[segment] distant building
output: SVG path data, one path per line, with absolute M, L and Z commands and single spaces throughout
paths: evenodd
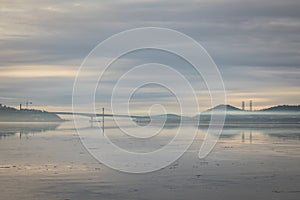
M 246 102 L 242 101 L 242 110 L 245 110 L 245 103 Z
M 249 102 L 249 110 L 252 111 L 253 111 L 253 103 L 251 99 Z

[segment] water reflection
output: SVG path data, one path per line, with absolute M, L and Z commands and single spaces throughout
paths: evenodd
M 252 144 L 254 142 L 271 142 L 275 140 L 300 140 L 300 124 L 246 124 L 228 125 L 226 124 L 220 136 L 220 140 L 227 141 L 239 141 L 242 143 L 248 143 Z M 199 130 L 206 133 L 207 127 L 203 126 L 199 126 Z
M 300 140 L 300 133 L 298 132 L 281 132 L 277 133 L 272 131 L 268 133 L 269 136 L 274 137 L 275 137 L 283 139 L 289 139 L 296 140 Z
M 54 130 L 61 124 L 59 123 L 29 123 L 25 122 L 27 123 L 0 123 L 0 139 L 5 139 L 3 138 L 15 136 L 18 134 L 20 139 L 22 139 L 22 137 L 27 135 L 30 134 L 38 133 L 42 133 L 46 132 L 50 130 Z
M 256 140 L 268 139 L 264 137 L 268 137 L 280 139 L 300 140 L 300 124 L 243 124 L 233 125 L 227 124 L 223 129 L 222 133 L 219 138 L 222 140 L 238 140 L 244 143 L 251 143 Z M 21 138 L 26 135 L 30 134 L 41 133 L 45 133 L 53 130 L 62 132 L 67 130 L 76 132 L 72 122 L 63 122 L 61 123 L 0 123 L 0 139 L 1 139 L 18 135 L 20 139 Z M 104 127 L 89 123 L 84 123 L 80 129 L 94 129 L 103 128 L 106 130 L 106 134 L 113 140 L 124 138 L 123 134 L 124 134 L 116 124 L 111 122 L 108 120 Z M 154 139 L 165 139 L 170 140 L 174 134 L 170 134 L 177 130 L 178 126 L 177 124 L 166 124 L 163 128 L 163 132 L 167 132 L 169 133 L 161 137 L 159 135 Z M 203 134 L 206 133 L 208 126 L 198 126 L 199 134 Z M 183 127 L 189 132 L 189 127 Z M 157 144 L 162 145 L 158 140 L 156 140 Z

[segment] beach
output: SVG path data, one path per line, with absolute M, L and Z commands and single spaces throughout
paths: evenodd
M 205 159 L 198 159 L 198 153 L 205 130 L 199 129 L 197 137 L 189 149 L 181 158 L 170 165 L 158 171 L 142 174 L 132 174 L 120 172 L 109 168 L 92 157 L 82 144 L 72 122 L 64 122 L 46 130 L 41 129 L 29 130 L 25 132 L 14 130 L 8 134 L 7 124 L 1 123 L 1 130 L 6 130 L 6 134 L 1 131 L 0 144 L 0 162 L 1 199 L 66 199 L 210 199 L 298 199 L 300 195 L 300 133 L 298 125 L 293 125 L 263 128 L 230 128 L 224 129 L 220 139 L 211 153 Z M 106 130 L 106 134 L 112 133 L 117 130 L 113 126 Z M 89 122 L 85 124 L 89 129 Z

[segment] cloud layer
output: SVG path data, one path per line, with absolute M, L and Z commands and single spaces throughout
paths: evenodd
M 253 99 L 258 107 L 287 103 L 292 104 L 299 104 L 300 100 L 299 94 L 300 52 L 300 2 L 296 0 L 259 0 L 250 1 L 240 0 L 230 0 L 226 1 L 216 0 L 182 1 L 176 0 L 163 2 L 154 0 L 140 1 L 135 0 L 123 1 L 36 1 L 30 0 L 25 3 L 21 1 L 1 1 L 0 28 L 0 83 L 1 101 L 13 105 L 12 97 L 17 102 L 30 99 L 37 104 L 68 107 L 71 103 L 72 88 L 76 69 L 81 63 L 85 57 L 97 44 L 113 34 L 132 28 L 147 26 L 156 26 L 170 28 L 180 31 L 190 36 L 202 44 L 210 54 L 218 66 L 222 74 L 228 94 L 228 101 L 239 106 L 239 101 Z M 169 65 L 188 70 L 187 66 L 183 64 L 178 67 L 178 61 L 156 54 L 141 53 L 133 56 L 127 56 L 123 61 L 132 64 L 155 61 L 164 63 L 167 59 Z M 122 68 L 117 66 L 116 73 L 121 73 Z M 204 108 L 209 107 L 209 103 L 203 103 Z M 161 98 L 166 98 L 162 93 Z

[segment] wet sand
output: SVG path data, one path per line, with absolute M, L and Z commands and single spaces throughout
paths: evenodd
M 0 142 L 0 163 L 1 199 L 51 199 L 162 199 L 300 199 L 300 132 L 298 126 L 269 128 L 263 129 L 254 127 L 250 129 L 225 129 L 218 143 L 208 157 L 202 160 L 198 159 L 198 151 L 203 138 L 203 131 L 199 129 L 199 135 L 191 147 L 178 161 L 163 169 L 155 172 L 144 174 L 129 174 L 116 171 L 109 168 L 92 158 L 82 145 L 71 122 L 66 122 L 51 130 L 38 130 L 22 132 L 14 130 L 7 134 L 1 133 Z M 9 132 L 2 123 L 0 129 Z

